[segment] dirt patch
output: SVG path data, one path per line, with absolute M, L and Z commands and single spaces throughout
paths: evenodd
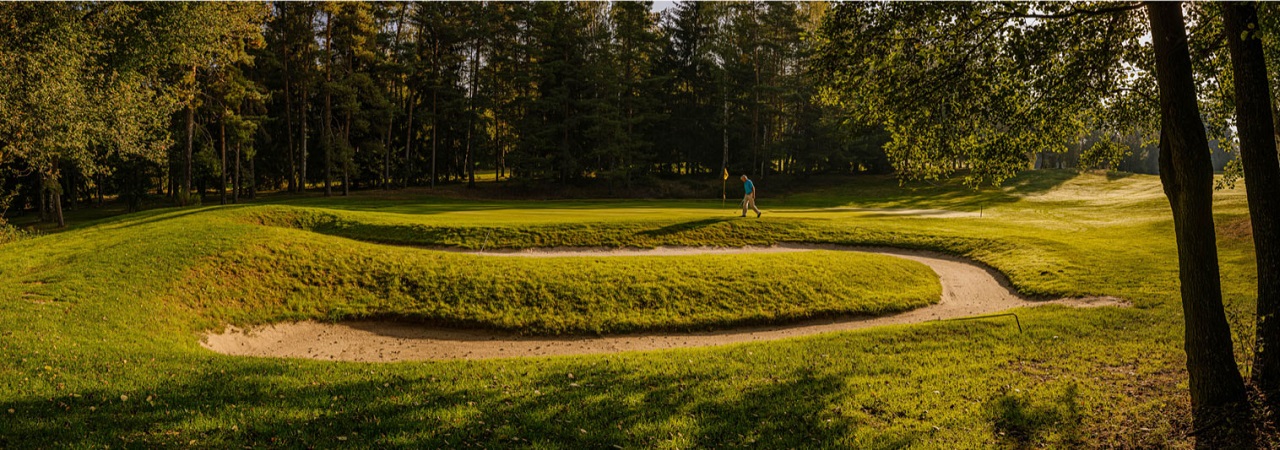
M 1227 220 L 1217 226 L 1218 234 L 1223 237 L 1228 239 L 1245 240 L 1251 240 L 1253 236 L 1251 221 L 1248 216 L 1241 217 Z
M 230 327 L 220 333 L 210 334 L 201 342 L 203 346 L 220 353 L 249 356 L 291 357 L 336 360 L 378 362 L 417 360 L 470 359 L 611 353 L 720 345 L 781 339 L 888 325 L 917 323 L 988 314 L 1015 308 L 1052 304 L 1076 307 L 1128 306 L 1125 301 L 1110 297 L 1100 297 L 1038 301 L 1023 298 L 1011 289 L 1005 277 L 993 269 L 965 259 L 934 253 L 901 249 L 790 244 L 769 247 L 719 248 L 682 247 L 647 249 L 588 248 L 566 248 L 464 252 L 489 257 L 608 257 L 793 252 L 819 250 L 856 251 L 898 257 L 926 264 L 937 273 L 942 285 L 942 297 L 938 303 L 903 313 L 874 317 L 857 317 L 808 321 L 784 325 L 740 327 L 710 332 L 670 333 L 642 333 L 610 336 L 532 337 L 481 330 L 448 330 L 403 323 L 360 321 L 340 323 L 301 322 L 278 324 L 246 330 Z

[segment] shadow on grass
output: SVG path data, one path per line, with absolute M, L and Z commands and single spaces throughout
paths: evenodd
M 515 216 L 529 211 L 550 210 L 617 210 L 663 208 L 711 209 L 719 207 L 719 202 L 714 199 L 685 199 L 667 200 L 645 199 L 553 199 L 549 200 L 461 199 L 423 196 L 404 199 L 386 199 L 362 197 L 339 198 L 333 197 L 311 197 L 299 199 L 284 199 L 258 203 L 263 204 L 318 208 L 338 211 L 369 212 L 414 215 L 430 215 L 461 212 L 477 212 L 510 211 Z
M 1018 201 L 1022 196 L 1050 190 L 1078 176 L 1074 170 L 1038 170 L 1024 172 L 1004 183 L 1004 187 L 975 189 L 965 186 L 959 176 L 941 181 L 917 181 L 900 185 L 893 176 L 845 175 L 816 176 L 801 189 L 791 190 L 761 199 L 766 208 L 828 208 L 854 205 L 881 208 L 942 209 L 973 212 L 986 207 Z M 532 210 L 617 210 L 661 208 L 724 210 L 717 198 L 653 199 L 537 199 L 523 200 L 480 198 L 456 198 L 420 190 L 394 191 L 390 194 L 380 191 L 368 190 L 349 197 L 322 197 L 313 193 L 305 196 L 284 193 L 264 194 L 259 198 L 220 208 L 269 205 L 301 206 L 341 211 L 374 212 L 415 215 L 430 215 L 457 212 L 486 212 L 511 210 L 513 215 Z M 110 202 L 103 207 L 84 208 L 67 212 L 68 229 L 54 229 L 36 223 L 31 214 L 15 214 L 13 223 L 20 226 L 39 226 L 42 230 L 52 233 L 110 222 L 113 218 L 124 217 L 131 219 L 139 213 L 126 214 L 120 202 Z M 145 212 L 173 207 L 166 200 L 147 203 Z M 1113 172 L 1108 174 L 1109 180 L 1131 175 Z M 204 211 L 210 208 L 196 206 L 181 211 Z
M 1046 169 L 1035 171 L 1024 171 L 1002 184 L 1011 189 L 1011 194 L 1024 195 L 1042 193 L 1053 189 L 1080 175 L 1079 171 L 1068 169 Z
M 784 202 L 786 207 L 802 207 L 825 208 L 855 205 L 863 207 L 916 209 L 942 209 L 972 212 L 998 205 L 1014 203 L 1029 195 L 1049 191 L 1058 187 L 1079 175 L 1075 170 L 1039 170 L 1024 172 L 1003 182 L 1000 188 L 984 186 L 977 189 L 963 185 L 963 172 L 954 178 L 938 181 L 910 181 L 899 185 L 892 176 L 871 176 L 855 177 L 829 187 L 787 197 Z
M 85 224 L 88 225 L 107 225 L 116 228 L 122 229 L 133 228 L 145 225 L 167 221 L 209 211 L 208 207 L 199 207 L 197 206 L 178 209 L 167 208 L 155 210 L 154 214 L 149 211 L 140 216 L 135 215 L 127 216 L 119 220 Z M 242 206 L 228 206 L 224 208 L 239 208 Z
M 1106 177 L 1108 181 L 1114 181 L 1129 178 L 1136 174 L 1130 172 L 1106 171 Z
M 819 420 L 822 413 L 840 394 L 844 381 L 829 375 L 818 376 L 801 370 L 780 374 L 773 383 L 757 383 L 739 391 L 734 385 L 674 366 L 665 373 L 638 373 L 627 363 L 564 367 L 575 376 L 549 369 L 529 376 L 530 362 L 495 365 L 482 378 L 458 380 L 456 368 L 424 366 L 383 370 L 388 366 L 305 364 L 306 370 L 292 369 L 293 364 L 231 359 L 232 370 L 207 365 L 182 374 L 182 381 L 164 380 L 129 392 L 125 401 L 120 390 L 97 389 L 51 398 L 26 398 L 2 406 L 15 411 L 0 421 L 0 448 L 14 448 L 184 445 L 204 447 L 258 446 L 297 447 L 458 448 L 464 446 L 496 447 L 609 448 L 615 445 L 647 447 L 668 446 L 805 448 L 836 446 L 854 424 Z M 892 436 L 885 448 L 908 444 Z
M 1062 395 L 1050 402 L 1035 402 L 1026 393 L 1014 394 L 1006 393 L 991 400 L 987 405 L 989 415 L 998 441 L 1007 448 L 1040 448 L 1051 435 L 1057 435 L 1055 441 L 1068 444 L 1081 442 L 1082 413 L 1078 398 L 1078 387 L 1072 383 L 1065 390 Z
M 716 225 L 732 220 L 723 218 L 711 218 L 677 223 L 660 227 L 655 229 L 643 231 L 639 233 L 644 236 L 653 237 L 657 237 L 675 235 L 699 230 L 703 228 Z

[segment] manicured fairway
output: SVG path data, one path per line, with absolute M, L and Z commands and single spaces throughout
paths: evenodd
M 536 445 L 544 448 L 709 446 L 943 448 L 1008 445 L 1187 447 L 1189 422 L 1171 220 L 1156 177 L 1039 172 L 1014 179 L 1007 188 L 976 191 L 953 185 L 900 188 L 892 178 L 849 179 L 787 198 L 761 198 L 764 219 L 737 219 L 717 201 L 583 201 L 497 202 L 437 198 L 422 194 L 356 194 L 349 198 L 284 199 L 238 206 L 155 210 L 100 221 L 0 248 L 0 447 L 240 446 L 483 447 Z M 291 319 L 387 316 L 545 333 L 588 333 L 643 329 L 693 329 L 842 312 L 880 312 L 918 307 L 937 297 L 937 281 L 923 265 L 828 254 L 821 261 L 798 255 L 742 259 L 703 256 L 680 259 L 494 261 L 409 247 L 520 248 L 557 246 L 766 245 L 781 242 L 818 242 L 928 249 L 969 257 L 998 268 L 1024 295 L 1057 297 L 1110 295 L 1130 300 L 1134 308 L 1071 309 L 1052 305 L 1018 311 L 1024 333 L 1003 319 L 896 326 L 767 343 L 601 356 L 377 364 L 221 356 L 198 346 L 199 336 L 228 322 L 247 324 Z M 1235 225 L 1245 212 L 1242 190 L 1219 192 L 1221 240 L 1225 288 L 1234 326 L 1251 335 L 1252 243 Z M 781 281 L 766 289 L 723 272 L 725 266 Z M 965 213 L 895 214 L 884 209 L 925 209 Z M 532 293 L 545 293 L 547 301 L 522 303 Z

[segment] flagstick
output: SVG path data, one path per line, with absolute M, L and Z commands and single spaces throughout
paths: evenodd
M 726 167 L 722 167 L 723 172 L 722 179 L 722 210 L 725 206 L 727 196 L 726 191 L 727 193 L 727 181 L 729 174 Z M 727 139 L 726 141 L 726 159 L 727 157 Z

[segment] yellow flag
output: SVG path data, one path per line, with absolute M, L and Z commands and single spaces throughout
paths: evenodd
M 729 177 L 729 173 L 725 167 L 723 175 L 723 180 L 727 181 L 727 180 Z

